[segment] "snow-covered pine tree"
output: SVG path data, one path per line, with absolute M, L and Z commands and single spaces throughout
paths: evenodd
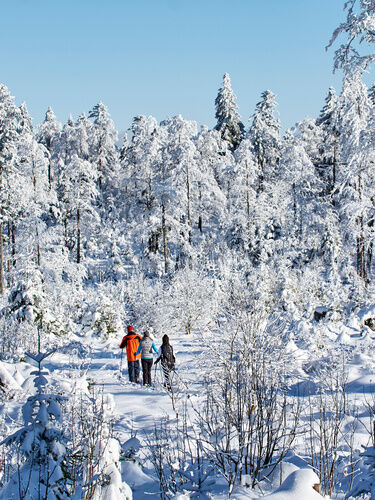
M 42 363 L 52 352 L 39 353 L 35 354 L 27 353 L 37 364 L 37 370 L 31 373 L 35 375 L 34 383 L 36 390 L 36 394 L 29 397 L 22 409 L 24 423 L 23 427 L 5 439 L 4 444 L 14 448 L 16 460 L 15 470 L 8 482 L 1 491 L 0 500 L 15 500 L 21 498 L 25 500 L 38 500 L 42 499 L 57 500 L 70 496 L 65 484 L 63 468 L 66 451 L 66 443 L 67 439 L 62 430 L 62 414 L 61 405 L 64 399 L 61 395 L 46 392 L 48 371 L 42 369 Z
M 235 163 L 231 171 L 230 188 L 228 198 L 230 215 L 228 227 L 227 240 L 230 247 L 248 251 L 252 242 L 256 239 L 256 229 L 257 223 L 254 216 L 257 193 L 257 188 L 258 174 L 257 167 L 253 152 L 252 143 L 248 135 L 241 143 L 234 154 L 235 158 Z
M 257 163 L 259 172 L 258 177 L 258 191 L 263 191 L 265 183 L 273 182 L 277 176 L 277 170 L 280 157 L 280 125 L 279 120 L 274 117 L 275 109 L 277 105 L 274 94 L 271 91 L 267 90 L 261 94 L 261 101 L 257 103 L 255 112 L 252 116 L 252 123 L 249 131 L 249 135 L 252 142 L 255 159 Z
M 228 73 L 225 73 L 223 79 L 223 86 L 219 89 L 218 94 L 215 100 L 217 125 L 214 128 L 220 132 L 222 138 L 230 144 L 230 149 L 235 149 L 241 142 L 243 135 L 244 127 L 240 119 L 236 102 L 236 97 L 231 87 L 231 81 Z
M 107 204 L 115 195 L 112 191 L 118 187 L 119 156 L 116 147 L 116 142 L 118 138 L 116 129 L 106 106 L 102 102 L 98 102 L 89 113 L 88 117 L 94 120 L 89 138 L 90 146 L 90 162 L 94 165 L 97 170 L 97 179 L 99 192 L 105 197 Z
M 373 176 L 371 167 L 373 154 L 371 140 L 372 133 L 369 129 L 369 122 L 371 117 L 372 107 L 368 97 L 367 88 L 363 82 L 361 72 L 348 74 L 344 80 L 342 92 L 339 98 L 337 116 L 335 125 L 339 134 L 341 145 L 342 154 L 340 166 L 337 171 L 337 186 L 335 190 L 335 195 L 340 213 L 340 218 L 348 253 L 356 263 L 357 274 L 366 282 L 369 277 L 368 273 L 370 264 L 368 251 L 372 238 L 373 227 L 370 222 L 373 218 Z
M 280 170 L 288 187 L 286 196 L 288 200 L 287 219 L 284 230 L 287 231 L 287 239 L 285 247 L 291 252 L 290 258 L 293 264 L 301 267 L 314 259 L 321 250 L 321 241 L 325 219 L 329 217 L 329 213 L 323 199 L 318 197 L 322 190 L 322 182 L 318 176 L 315 168 L 308 156 L 301 141 L 296 139 L 294 144 L 286 148 L 280 161 Z
M 53 167 L 55 148 L 55 142 L 58 141 L 59 135 L 61 132 L 62 127 L 60 123 L 56 120 L 56 117 L 50 106 L 46 113 L 44 121 L 39 125 L 36 136 L 37 141 L 44 145 L 49 152 L 48 173 L 48 178 L 49 186 L 51 187 L 53 179 Z
M 4 85 L 0 85 L 0 200 L 0 295 L 4 294 L 4 273 L 5 269 L 4 254 L 4 236 L 5 226 L 8 230 L 8 244 L 6 250 L 8 250 L 8 266 L 15 268 L 15 255 L 16 251 L 15 242 L 15 225 L 16 219 L 27 205 L 33 191 L 31 179 L 28 175 L 29 172 L 23 172 L 21 162 L 18 154 L 19 150 L 20 126 L 22 118 L 20 109 L 16 107 L 8 90 Z
M 375 20 L 375 0 L 350 0 L 343 5 L 347 12 L 347 16 L 346 21 L 340 24 L 335 30 L 329 43 L 328 47 L 332 46 L 340 35 L 344 34 L 346 39 L 335 52 L 334 61 L 334 69 L 343 68 L 346 73 L 349 73 L 358 71 L 363 72 L 375 59 L 375 53 L 368 48 L 375 43 L 375 33 L 373 27 Z M 358 48 L 357 42 L 365 44 L 367 53 L 362 55 Z
M 67 211 L 75 220 L 76 225 L 75 238 L 76 261 L 78 265 L 82 259 L 82 228 L 84 228 L 85 234 L 84 240 L 88 239 L 87 235 L 90 225 L 87 216 L 93 218 L 95 223 L 99 219 L 95 209 L 95 201 L 98 194 L 96 186 L 97 172 L 88 161 L 81 159 L 75 154 L 66 166 L 63 176 L 64 186 L 64 196 L 63 201 Z
M 92 125 L 90 121 L 86 117 L 85 113 L 82 113 L 79 117 L 76 123 L 75 130 L 76 140 L 75 147 L 75 151 L 79 158 L 85 160 L 89 160 L 89 138 L 91 131 Z
M 340 150 L 339 135 L 336 126 L 337 103 L 338 99 L 334 88 L 330 87 L 327 96 L 325 100 L 325 104 L 320 113 L 320 115 L 316 121 L 317 126 L 321 129 L 321 142 L 319 145 L 319 155 L 321 159 L 317 165 L 317 169 L 325 184 L 326 185 L 324 193 L 326 195 L 330 195 L 335 188 L 336 182 L 336 174 L 338 166 L 340 162 Z
M 121 153 L 121 177 L 120 198 L 127 201 L 118 208 L 119 227 L 122 227 L 122 233 L 126 239 L 126 254 L 134 264 L 132 254 L 140 259 L 140 265 L 146 273 L 159 274 L 161 265 L 160 260 L 160 255 L 162 251 L 162 244 L 159 208 L 155 198 L 156 183 L 155 178 L 157 167 L 160 163 L 162 146 L 162 140 L 161 133 L 155 118 L 139 115 L 134 118 L 130 131 L 130 140 L 125 143 Z

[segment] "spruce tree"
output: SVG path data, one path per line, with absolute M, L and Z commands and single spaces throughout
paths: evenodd
M 35 375 L 34 382 L 36 394 L 29 397 L 22 409 L 24 424 L 19 430 L 5 439 L 4 444 L 15 449 L 19 462 L 16 470 L 0 493 L 0 499 L 5 500 L 20 498 L 27 500 L 38 500 L 42 499 L 57 500 L 68 497 L 69 493 L 66 487 L 63 469 L 66 458 L 66 448 L 67 438 L 62 429 L 62 403 L 65 398 L 59 395 L 46 392 L 48 371 L 42 369 L 41 364 L 52 352 L 44 353 L 38 352 L 38 354 L 27 353 L 38 365 L 37 370 L 31 373 Z
M 236 149 L 242 140 L 244 128 L 237 110 L 236 97 L 231 87 L 231 81 L 228 73 L 225 73 L 223 80 L 223 84 L 219 91 L 215 101 L 217 125 L 214 128 L 219 131 L 223 139 L 229 142 L 231 149 Z
M 259 175 L 259 191 L 264 190 L 264 183 L 270 182 L 274 181 L 277 175 L 277 167 L 280 157 L 280 151 L 281 147 L 280 138 L 280 125 L 279 120 L 275 118 L 275 109 L 277 105 L 275 101 L 275 96 L 271 91 L 267 90 L 261 94 L 262 100 L 257 103 L 255 112 L 252 116 L 252 123 L 249 131 L 249 135 L 252 142 L 255 159 L 258 165 Z
M 325 104 L 320 113 L 320 115 L 316 121 L 316 125 L 321 129 L 321 141 L 319 145 L 319 155 L 320 161 L 316 164 L 318 171 L 327 186 L 323 194 L 328 194 L 332 193 L 335 187 L 336 181 L 337 170 L 340 160 L 339 133 L 336 125 L 337 117 L 337 106 L 338 100 L 334 88 L 330 87 L 328 94 L 325 100 Z
M 51 187 L 53 179 L 53 167 L 55 148 L 55 143 L 58 142 L 59 136 L 62 128 L 61 124 L 57 122 L 56 117 L 50 106 L 47 111 L 45 116 L 45 120 L 39 125 L 36 136 L 37 141 L 45 146 L 49 153 L 48 162 L 48 178 L 49 186 Z

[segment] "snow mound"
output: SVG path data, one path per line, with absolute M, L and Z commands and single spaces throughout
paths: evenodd
M 314 485 L 319 483 L 318 476 L 310 469 L 301 469 L 291 473 L 277 490 L 273 493 L 264 497 L 260 497 L 263 499 L 276 500 L 314 500 L 323 498 L 318 492 L 313 489 Z
M 353 341 L 349 334 L 345 332 L 341 332 L 338 336 L 336 340 L 336 342 L 341 344 L 348 345 L 352 345 L 353 343 Z
M 151 483 L 156 483 L 156 481 L 142 471 L 141 467 L 138 463 L 131 461 L 122 462 L 122 474 L 126 481 L 128 485 L 132 488 L 137 488 L 141 486 L 149 485 Z
M 6 391 L 11 390 L 21 390 L 21 386 L 19 384 L 16 380 L 10 373 L 3 362 L 0 361 L 0 385 L 4 386 L 4 387 Z

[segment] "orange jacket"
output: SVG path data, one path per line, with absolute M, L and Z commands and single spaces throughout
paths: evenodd
M 127 360 L 130 361 L 134 361 L 139 360 L 141 356 L 140 354 L 136 356 L 135 355 L 138 349 L 139 345 L 139 344 L 142 339 L 139 335 L 133 332 L 126 335 L 125 335 L 120 345 L 120 349 L 126 347 L 127 356 Z

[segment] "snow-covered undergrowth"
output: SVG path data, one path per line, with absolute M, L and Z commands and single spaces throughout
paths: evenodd
M 23 482 L 20 487 L 28 490 L 30 495 L 21 498 L 34 498 L 44 460 L 50 460 L 47 475 L 51 498 L 191 498 L 195 497 L 225 499 L 229 491 L 233 498 L 307 499 L 321 497 L 312 487 L 319 485 L 323 494 L 340 499 L 352 491 L 354 498 L 371 489 L 374 430 L 372 422 L 375 404 L 373 346 L 375 335 L 368 327 L 358 328 L 372 312 L 368 309 L 355 315 L 346 323 L 313 320 L 287 325 L 277 317 L 267 322 L 258 311 L 236 318 L 229 329 L 223 326 L 221 333 L 180 335 L 172 338 L 178 365 L 171 394 L 165 389 L 159 368 L 153 370 L 154 388 L 148 388 L 128 382 L 126 362 L 120 360 L 119 337 L 102 341 L 94 336 L 82 340 L 82 347 L 68 345 L 59 349 L 43 361 L 41 375 L 35 374 L 34 361 L 29 357 L 18 363 L 1 362 L 2 394 L 2 438 L 6 438 L 2 451 L 2 480 L 7 482 L 2 491 L 2 498 L 19 498 L 19 477 Z M 40 430 L 29 439 L 32 426 L 49 430 Z M 43 381 L 33 382 L 35 375 L 46 377 Z

